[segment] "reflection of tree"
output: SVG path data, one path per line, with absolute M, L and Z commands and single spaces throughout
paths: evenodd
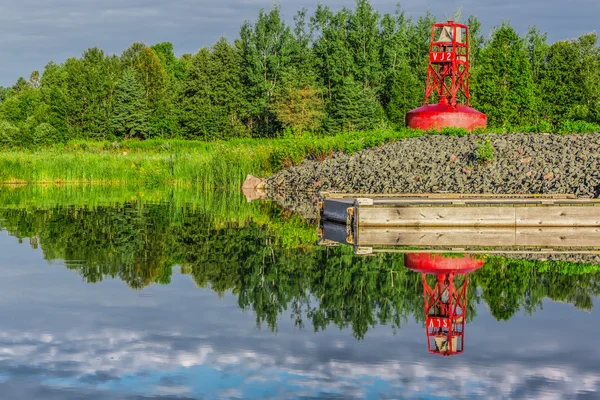
M 298 246 L 300 236 L 307 236 L 302 227 L 274 208 L 266 207 L 259 214 L 250 212 L 246 219 L 231 224 L 202 207 L 131 203 L 110 207 L 67 207 L 0 210 L 0 225 L 19 238 L 37 237 L 46 258 L 50 260 L 63 259 L 69 269 L 77 270 L 88 283 L 100 282 L 106 277 L 121 279 L 133 288 L 140 289 L 152 283 L 169 283 L 173 265 L 182 265 L 182 273 L 189 274 L 198 286 L 210 288 L 220 294 L 230 291 L 238 298 L 239 307 L 253 310 L 258 325 L 276 329 L 280 314 L 290 313 L 296 325 L 301 327 L 309 323 L 317 330 L 323 330 L 332 325 L 341 328 L 351 328 L 356 338 L 362 338 L 372 326 L 381 323 L 397 328 L 408 318 L 423 322 L 423 289 L 420 275 L 405 269 L 403 255 L 384 254 L 368 257 L 355 256 L 350 248 L 322 248 L 315 246 Z M 481 290 L 468 290 L 467 313 L 469 320 L 475 316 L 475 305 L 483 299 L 498 320 L 507 320 L 521 308 L 530 313 L 541 307 L 544 297 L 566 302 L 587 310 L 592 308 L 592 297 L 600 294 L 600 267 L 573 264 L 509 260 L 499 257 L 490 257 L 484 267 L 470 275 L 470 285 Z
M 511 260 L 500 257 L 490 257 L 484 268 L 472 274 L 472 284 L 482 287 L 482 297 L 489 306 L 491 314 L 499 320 L 508 320 L 522 308 L 529 314 L 535 312 L 538 307 L 542 308 L 542 302 L 544 298 L 570 303 L 583 310 L 590 310 L 593 306 L 592 297 L 600 295 L 600 267 L 574 264 L 565 262 L 550 262 L 519 260 Z

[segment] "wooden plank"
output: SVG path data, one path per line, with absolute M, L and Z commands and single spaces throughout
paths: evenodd
M 453 226 L 457 227 L 464 226 L 511 227 L 515 227 L 515 209 L 511 207 L 475 207 L 471 208 L 459 207 L 422 207 L 418 208 L 406 207 L 393 208 L 389 207 L 367 207 L 359 209 L 358 220 L 358 227 L 379 226 L 383 227 L 400 226 L 417 226 L 426 227 Z
M 568 247 L 572 248 L 583 247 L 600 247 L 600 228 L 590 227 L 583 227 L 573 228 L 569 227 L 527 228 L 460 228 L 448 227 L 432 228 L 408 227 L 378 228 L 369 227 L 360 229 L 358 236 L 358 246 L 425 246 L 500 247 Z
M 436 228 L 404 227 L 378 228 L 369 227 L 360 229 L 358 236 L 360 246 L 477 246 L 516 246 L 515 238 L 516 232 L 514 228 L 468 228 L 444 227 Z
M 594 207 L 559 206 L 550 206 L 546 207 L 523 207 L 515 208 L 516 226 L 537 226 L 544 227 L 553 226 L 557 227 L 564 226 L 574 227 L 579 226 L 600 226 L 600 208 Z
M 432 205 L 478 205 L 571 205 L 600 205 L 600 200 L 596 199 L 553 199 L 531 198 L 517 198 L 513 199 L 505 198 L 473 199 L 468 199 L 432 198 L 408 198 L 389 198 L 373 199 L 373 205 L 392 206 L 409 206 Z
M 517 228 L 515 232 L 515 243 L 517 246 L 548 247 L 598 247 L 600 250 L 600 228 L 594 227 L 546 227 L 542 228 Z
M 538 250 L 534 249 L 514 250 L 463 250 L 441 249 L 422 249 L 418 250 L 390 249 L 372 249 L 372 253 L 387 253 L 402 254 L 421 253 L 442 254 L 449 253 L 464 254 L 462 253 L 471 254 L 482 254 L 487 255 L 491 254 L 522 255 L 538 254 L 551 255 L 600 255 L 600 251 L 594 250 L 572 250 L 556 251 L 552 249 L 544 249 Z
M 451 199 L 476 198 L 533 198 L 556 199 L 577 199 L 576 195 L 572 194 L 472 194 L 450 193 L 409 193 L 387 194 L 344 193 L 326 192 L 321 192 L 321 196 L 331 199 L 350 198 L 402 198 L 406 197 L 421 198 L 443 198 Z

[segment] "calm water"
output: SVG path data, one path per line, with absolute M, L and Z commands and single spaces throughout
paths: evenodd
M 174 198 L 164 201 L 123 200 L 105 203 L 93 196 L 45 193 L 0 195 L 0 272 L 0 392 L 3 399 L 383 398 L 600 398 L 600 348 L 597 344 L 600 321 L 595 305 L 600 291 L 600 267 L 511 261 L 490 257 L 483 268 L 469 275 L 464 353 L 445 358 L 428 352 L 421 275 L 405 268 L 403 255 L 354 256 L 349 248 L 323 248 L 306 243 L 316 239 L 315 228 L 265 202 L 248 205 L 236 198 Z

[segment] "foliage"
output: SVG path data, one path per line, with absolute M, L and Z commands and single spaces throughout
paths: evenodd
M 311 326 L 316 332 L 333 326 L 351 329 L 356 339 L 363 339 L 376 324 L 387 324 L 398 330 L 409 318 L 424 323 L 422 275 L 405 269 L 402 254 L 379 254 L 371 257 L 355 256 L 351 247 L 326 248 L 313 245 L 316 241 L 316 228 L 268 202 L 246 202 L 237 191 L 200 191 L 167 187 L 146 188 L 113 186 L 53 187 L 34 186 L 18 188 L 0 188 L 0 228 L 22 240 L 28 238 L 34 248 L 40 247 L 47 261 L 61 260 L 67 268 L 77 272 L 86 283 L 99 283 L 108 279 L 119 279 L 138 291 L 152 284 L 169 284 L 176 265 L 200 287 L 208 287 L 220 294 L 230 290 L 237 298 L 239 307 L 255 314 L 257 326 L 276 330 L 282 314 L 290 314 L 297 327 Z M 493 316 L 499 320 L 511 319 L 520 309 L 529 314 L 541 308 L 546 298 L 569 303 L 585 311 L 593 308 L 593 297 L 600 295 L 600 266 L 567 262 L 519 260 L 487 256 L 483 268 L 471 274 L 467 297 L 468 323 L 476 316 L 476 303 L 485 302 Z
M 369 0 L 356 0 L 354 7 L 335 10 L 320 4 L 311 16 L 305 9 L 300 10 L 289 24 L 278 5 L 268 10 L 260 10 L 255 20 L 243 23 L 237 38 L 219 39 L 213 46 L 201 49 L 194 55 L 186 54 L 176 57 L 172 43 L 162 42 L 149 46 L 140 42 L 133 43 L 120 57 L 107 54 L 99 48 L 90 48 L 77 58 L 70 58 L 60 64 L 49 62 L 43 71 L 32 71 L 28 79 L 20 78 L 11 88 L 0 88 L 0 118 L 19 129 L 19 139 L 10 142 L 9 146 L 29 148 L 36 145 L 31 139 L 40 125 L 49 134 L 46 123 L 56 129 L 55 141 L 115 139 L 114 120 L 140 119 L 118 103 L 117 87 L 131 70 L 144 92 L 148 121 L 135 136 L 148 139 L 153 137 L 211 141 L 244 138 L 277 138 L 288 132 L 333 135 L 345 132 L 404 127 L 406 113 L 422 104 L 427 68 L 431 26 L 436 20 L 429 12 L 412 20 L 400 6 L 392 13 L 380 14 Z M 470 27 L 471 97 L 473 106 L 486 113 L 490 128 L 511 131 L 518 127 L 547 132 L 584 129 L 582 123 L 600 124 L 600 50 L 596 33 L 585 34 L 576 39 L 548 44 L 547 35 L 533 26 L 523 38 L 507 22 L 495 27 L 487 40 L 477 17 L 471 16 L 464 22 Z M 48 144 L 50 140 L 37 140 L 38 146 Z M 122 130 L 116 133 L 117 138 L 126 135 Z
M 146 138 L 150 129 L 149 122 L 149 112 L 144 87 L 139 83 L 133 70 L 129 69 L 122 76 L 116 88 L 116 97 L 114 109 L 114 113 L 111 118 L 110 124 L 116 137 L 128 139 L 129 138 Z
M 227 139 L 248 136 L 248 130 L 241 119 L 245 112 L 245 104 L 243 100 L 243 89 L 240 76 L 241 72 L 241 53 L 239 49 L 229 43 L 225 39 L 221 39 L 211 49 L 205 48 L 199 50 L 187 63 L 186 79 L 181 82 L 177 96 L 179 107 L 179 121 L 183 135 L 188 139 L 199 138 L 204 140 Z
M 319 92 L 317 90 L 305 87 L 300 89 L 294 88 L 288 88 L 283 90 L 276 98 L 272 107 L 275 114 L 284 127 L 289 127 L 300 134 L 304 131 L 315 131 L 319 129 L 325 114 L 323 110 L 324 104 Z
M 478 141 L 475 153 L 475 159 L 479 162 L 484 163 L 493 161 L 495 152 L 495 150 L 490 139 L 491 138 L 485 138 L 484 142 Z
M 14 144 L 20 140 L 20 130 L 15 126 L 8 121 L 0 120 L 0 145 L 5 146 L 10 146 Z
M 511 125 L 525 125 L 531 122 L 535 104 L 535 96 L 533 78 L 530 64 L 524 42 L 510 25 L 505 23 L 494 31 L 491 39 L 480 52 L 478 64 L 473 69 L 473 83 L 472 87 L 473 103 L 477 109 L 487 114 L 490 126 L 507 127 Z

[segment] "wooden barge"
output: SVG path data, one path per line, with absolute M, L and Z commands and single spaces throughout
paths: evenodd
M 544 252 L 593 253 L 600 252 L 600 199 L 577 198 L 573 195 L 466 195 L 462 194 L 382 195 L 344 194 L 323 193 L 320 205 L 320 227 L 319 234 L 323 245 L 342 243 L 353 245 L 358 253 L 367 253 L 379 251 L 401 251 L 462 252 L 503 253 Z

